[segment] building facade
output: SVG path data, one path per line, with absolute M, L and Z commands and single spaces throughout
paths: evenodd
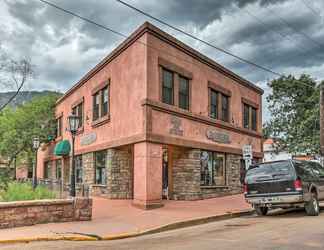
M 71 139 L 70 135 L 67 131 L 67 116 L 73 112 L 81 118 L 81 124 L 76 137 L 75 150 L 76 178 L 77 182 L 89 186 L 92 194 L 115 199 L 133 199 L 133 204 L 142 208 L 151 208 L 161 206 L 162 198 L 178 200 L 196 200 L 241 192 L 240 172 L 242 167 L 242 145 L 247 144 L 252 145 L 254 158 L 261 161 L 263 157 L 261 128 L 262 114 L 262 90 L 254 85 L 186 45 L 149 23 L 144 23 L 127 39 L 88 73 L 57 102 L 56 111 L 58 130 L 55 141 L 43 146 L 38 153 L 38 176 L 46 179 L 61 180 L 67 184 L 70 173 L 70 160 L 68 154 L 61 156 L 55 155 L 57 145 Z
M 278 145 L 274 139 L 270 138 L 268 139 L 266 139 L 263 143 L 263 149 L 264 155 L 263 162 L 276 161 L 281 160 L 285 160 L 292 159 L 292 154 L 291 154 L 288 152 L 287 151 L 278 149 Z

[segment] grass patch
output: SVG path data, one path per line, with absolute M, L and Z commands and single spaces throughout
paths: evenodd
M 48 199 L 55 199 L 56 197 L 56 193 L 51 191 L 47 188 L 45 186 L 39 185 L 34 191 L 31 184 L 30 183 L 26 183 L 10 182 L 6 190 L 0 191 L 0 201 L 6 202 L 15 201 L 33 200 Z

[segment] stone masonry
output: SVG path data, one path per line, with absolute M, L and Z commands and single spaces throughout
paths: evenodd
M 125 148 L 111 149 L 107 149 L 106 169 L 107 179 L 106 177 L 107 183 L 104 185 L 97 185 L 94 183 L 95 177 L 95 165 L 94 152 L 83 154 L 82 158 L 83 170 L 83 184 L 89 186 L 91 194 L 97 196 L 101 196 L 113 199 L 132 199 L 133 195 L 133 187 L 132 158 L 131 147 L 123 147 Z
M 109 149 L 107 157 L 108 159 L 107 164 L 108 162 L 107 177 L 107 197 L 114 199 L 133 199 L 133 194 L 132 189 L 133 191 L 132 156 L 130 147 L 125 147 L 121 149 Z
M 35 224 L 58 222 L 83 221 L 91 220 L 92 216 L 92 199 L 86 198 L 77 198 L 73 200 L 72 199 L 60 200 L 47 200 L 29 201 L 7 202 L 0 202 L 0 229 L 5 228 L 34 225 Z
M 212 198 L 221 196 L 242 193 L 242 188 L 240 182 L 240 156 L 238 155 L 226 154 L 226 185 L 224 186 L 200 187 L 200 154 L 201 150 L 197 149 L 174 148 L 173 153 L 173 164 L 172 168 L 173 188 L 171 199 L 178 200 L 192 200 Z

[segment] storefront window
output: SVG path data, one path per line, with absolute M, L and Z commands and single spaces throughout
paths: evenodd
M 201 185 L 204 186 L 221 186 L 226 184 L 225 177 L 225 156 L 226 155 L 215 152 L 207 151 L 202 151 L 201 154 Z
M 56 179 L 60 180 L 62 176 L 61 174 L 62 172 L 62 160 L 60 159 L 56 161 Z
M 106 150 L 102 151 L 95 152 L 95 183 L 97 184 L 106 185 Z
M 51 162 L 45 162 L 44 171 L 44 179 L 48 179 L 52 176 L 50 176 L 51 170 Z
M 82 159 L 82 155 L 77 155 L 79 156 L 75 156 L 74 161 L 75 161 L 76 177 L 76 183 L 82 183 L 83 181 L 83 174 Z

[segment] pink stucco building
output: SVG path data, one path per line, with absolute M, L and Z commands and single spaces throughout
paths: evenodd
M 58 156 L 54 154 L 54 148 L 65 140 L 70 140 L 70 135 L 67 131 L 67 116 L 73 112 L 81 116 L 81 124 L 75 143 L 77 183 L 89 186 L 92 194 L 115 199 L 133 199 L 134 205 L 144 208 L 160 207 L 162 198 L 181 200 L 194 200 L 241 192 L 240 172 L 242 167 L 242 145 L 251 143 L 253 150 L 253 157 L 257 160 L 263 158 L 261 135 L 262 108 L 261 98 L 264 91 L 256 86 L 149 23 L 144 23 L 127 39 L 90 71 L 58 100 L 56 110 L 58 125 L 57 137 L 55 141 L 43 146 L 38 152 L 38 177 L 69 182 L 70 161 L 68 155 Z

